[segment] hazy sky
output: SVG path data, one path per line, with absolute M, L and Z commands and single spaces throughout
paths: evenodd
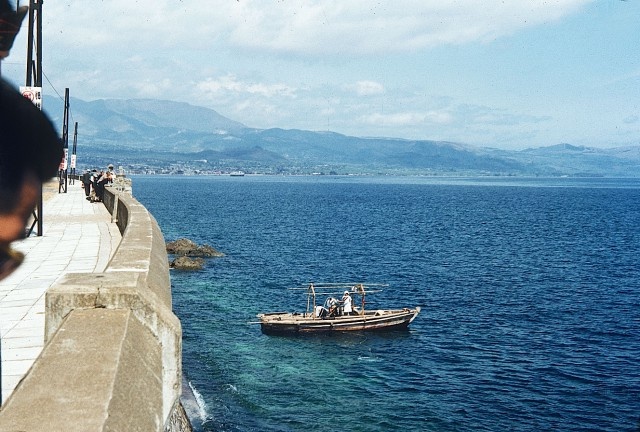
M 45 94 L 64 94 L 64 88 L 69 86 L 71 96 L 86 100 L 109 98 L 155 98 L 182 101 L 211 108 L 250 127 L 319 130 L 330 130 L 350 135 L 445 140 L 509 149 L 544 146 L 563 142 L 600 147 L 640 144 L 640 0 L 386 0 L 203 0 L 49 0 L 43 3 L 43 62 Z M 25 81 L 26 23 L 9 58 L 2 65 L 2 75 L 18 85 Z

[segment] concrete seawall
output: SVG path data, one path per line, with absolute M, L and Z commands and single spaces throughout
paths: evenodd
M 45 347 L 29 371 L 0 410 L 0 431 L 162 431 L 173 432 L 192 430 L 180 403 L 182 379 L 181 358 L 181 325 L 171 308 L 171 290 L 167 257 L 163 235 L 153 216 L 129 194 L 107 189 L 104 206 L 116 217 L 122 240 L 103 273 L 69 273 L 48 290 L 45 301 Z

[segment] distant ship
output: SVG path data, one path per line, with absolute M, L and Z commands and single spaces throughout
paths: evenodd
M 245 176 L 245 173 L 242 171 L 234 171 L 230 173 L 230 176 L 234 177 L 238 177 Z

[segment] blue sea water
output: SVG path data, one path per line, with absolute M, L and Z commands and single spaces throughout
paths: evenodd
M 203 272 L 172 272 L 174 310 L 183 323 L 183 370 L 202 401 L 203 431 L 640 431 L 640 179 L 466 179 L 362 177 L 244 177 L 134 177 L 134 194 L 157 218 L 167 241 L 185 236 L 223 251 L 226 257 L 209 260 Z M 388 282 L 383 292 L 369 297 L 367 307 L 422 307 L 422 312 L 407 331 L 384 334 L 356 334 L 309 337 L 265 337 L 253 322 L 260 312 L 305 310 L 306 295 L 287 289 L 310 282 Z

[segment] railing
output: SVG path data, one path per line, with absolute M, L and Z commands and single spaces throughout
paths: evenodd
M 69 274 L 46 293 L 45 347 L 29 372 L 0 411 L 0 430 L 45 431 L 187 431 L 191 429 L 180 403 L 181 385 L 181 324 L 171 309 L 171 293 L 168 263 L 163 235 L 153 216 L 130 195 L 107 188 L 104 201 L 106 207 L 115 217 L 123 238 L 104 273 Z

